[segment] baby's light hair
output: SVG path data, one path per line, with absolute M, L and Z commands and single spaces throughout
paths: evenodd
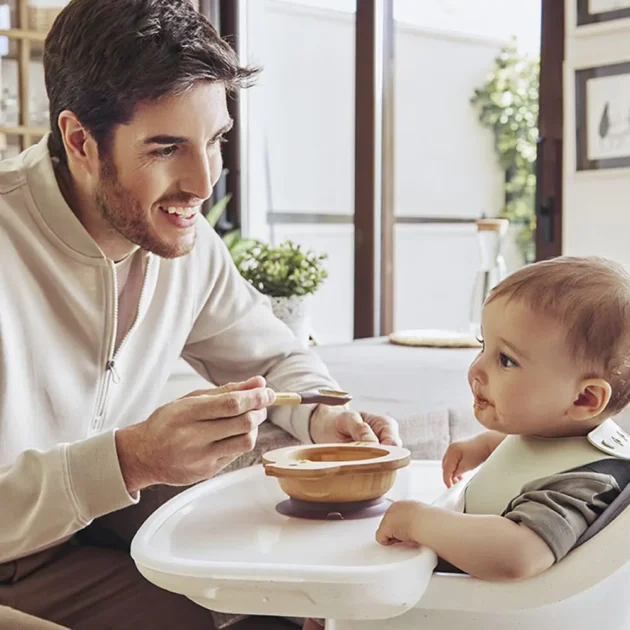
M 526 303 L 534 312 L 557 319 L 565 329 L 571 359 L 584 365 L 586 377 L 599 377 L 608 381 L 612 390 L 611 399 L 604 413 L 609 416 L 619 413 L 630 401 L 630 275 L 622 265 L 600 257 L 578 257 L 563 256 L 528 265 L 511 274 L 494 288 L 486 300 L 486 305 L 499 297 Z

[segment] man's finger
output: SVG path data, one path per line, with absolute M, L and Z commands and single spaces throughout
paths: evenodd
M 225 384 L 219 387 L 195 390 L 181 397 L 180 399 L 201 396 L 215 396 L 234 391 L 242 391 L 265 387 L 266 382 L 263 376 L 255 376 L 246 381 L 230 383 Z
M 253 410 L 236 417 L 217 420 L 211 420 L 205 423 L 200 437 L 208 443 L 215 443 L 235 437 L 243 436 L 256 431 L 261 424 L 266 420 L 267 414 L 267 409 L 262 409 L 258 410 Z
M 379 442 L 378 438 L 370 426 L 363 419 L 361 415 L 355 412 L 345 412 L 339 417 L 338 422 L 342 425 L 338 427 L 354 441 Z
M 209 450 L 209 456 L 217 461 L 227 458 L 235 459 L 237 457 L 253 450 L 255 446 L 258 434 L 257 429 L 245 434 L 232 436 L 212 444 Z
M 181 403 L 186 406 L 183 411 L 189 421 L 200 421 L 233 418 L 254 410 L 266 408 L 274 402 L 276 393 L 268 388 L 256 388 L 254 389 L 233 391 L 224 393 L 219 395 L 201 396 L 183 399 Z
M 372 429 L 377 438 L 381 443 L 394 446 L 402 446 L 402 441 L 400 437 L 398 423 L 393 419 L 387 416 L 383 416 L 365 413 L 361 413 L 363 419 Z

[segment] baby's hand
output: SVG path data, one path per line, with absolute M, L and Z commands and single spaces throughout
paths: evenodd
M 506 436 L 494 431 L 487 431 L 470 439 L 454 442 L 448 447 L 442 461 L 443 478 L 445 485 L 449 488 L 463 479 L 463 473 L 474 469 L 485 461 Z
M 376 533 L 376 540 L 381 544 L 386 546 L 398 543 L 405 543 L 414 545 L 418 545 L 418 541 L 414 534 L 418 526 L 424 504 L 416 501 L 402 500 L 392 504 L 385 514 Z

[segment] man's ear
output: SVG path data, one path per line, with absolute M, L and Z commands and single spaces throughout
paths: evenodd
M 94 176 L 98 174 L 99 164 L 98 147 L 93 137 L 90 133 L 83 125 L 72 111 L 65 110 L 60 113 L 58 120 L 58 125 L 60 130 L 69 164 L 79 168 L 89 175 Z
M 610 400 L 612 392 L 610 384 L 606 380 L 598 378 L 592 378 L 581 381 L 578 394 L 568 411 L 569 418 L 576 420 L 588 420 L 596 417 L 602 413 Z

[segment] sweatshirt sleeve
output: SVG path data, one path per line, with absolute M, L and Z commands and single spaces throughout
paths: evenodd
M 273 315 L 268 298 L 257 291 L 243 279 L 220 238 L 207 226 L 211 234 L 202 234 L 211 241 L 200 243 L 209 258 L 201 264 L 208 272 L 200 274 L 198 293 L 201 297 L 197 317 L 182 356 L 201 374 L 216 385 L 244 380 L 257 375 L 264 375 L 269 386 L 278 391 L 300 391 L 319 388 L 340 389 L 319 357 L 301 345 L 287 326 Z M 269 419 L 304 443 L 310 443 L 309 423 L 313 405 L 293 406 L 274 407 L 269 410 Z
M 28 450 L 20 454 L 13 464 L 0 468 L 0 495 L 2 502 L 0 513 L 0 563 L 28 555 L 62 542 L 100 516 L 138 502 L 139 496 L 129 496 L 120 471 L 113 430 L 81 441 L 59 445 L 50 451 Z

